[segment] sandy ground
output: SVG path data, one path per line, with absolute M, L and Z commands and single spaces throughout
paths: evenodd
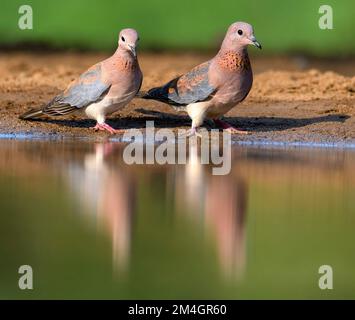
M 232 138 L 237 141 L 260 142 L 306 142 L 348 144 L 355 144 L 355 60 L 337 61 L 315 60 L 300 57 L 292 58 L 267 58 L 259 56 L 251 58 L 255 76 L 254 85 L 247 99 L 228 113 L 225 118 L 232 124 L 249 131 L 249 135 L 237 135 Z M 46 136 L 57 138 L 68 137 L 86 137 L 92 139 L 100 139 L 108 137 L 106 133 L 96 132 L 88 128 L 94 125 L 94 121 L 74 116 L 62 119 L 48 119 L 33 122 L 19 120 L 18 116 L 29 109 L 40 106 L 49 100 L 89 66 L 105 58 L 108 54 L 58 53 L 1 52 L 0 57 L 0 134 L 18 135 L 23 134 Z M 176 112 L 168 106 L 158 102 L 135 99 L 124 110 L 111 116 L 109 122 L 114 128 L 144 128 L 146 120 L 155 120 L 155 126 L 162 128 L 188 128 L 191 122 L 186 115 Z M 144 75 L 143 90 L 161 84 L 186 71 L 193 66 L 208 59 L 210 55 L 146 53 L 140 55 L 140 62 Z M 211 124 L 207 123 L 207 127 L 212 128 Z

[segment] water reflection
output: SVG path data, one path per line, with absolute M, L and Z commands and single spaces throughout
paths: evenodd
M 0 210 L 0 257 L 5 263 L 0 274 L 13 274 L 12 267 L 34 256 L 43 270 L 54 268 L 47 256 L 59 251 L 55 264 L 67 269 L 65 274 L 81 276 L 83 270 L 91 269 L 81 261 L 88 255 L 87 262 L 93 266 L 94 273 L 88 275 L 88 280 L 97 277 L 98 284 L 92 286 L 92 298 L 98 297 L 95 292 L 106 292 L 107 283 L 112 280 L 112 269 L 115 276 L 118 294 L 123 298 L 184 298 L 188 288 L 192 298 L 270 297 L 274 290 L 274 296 L 304 298 L 304 292 L 312 292 L 312 297 L 320 298 L 320 293 L 315 283 L 319 265 L 327 263 L 342 271 L 337 277 L 342 291 L 337 297 L 353 297 L 355 282 L 353 267 L 355 262 L 354 245 L 355 204 L 353 194 L 355 187 L 355 152 L 330 149 L 319 150 L 235 148 L 232 155 L 232 172 L 226 176 L 213 176 L 211 166 L 200 164 L 198 153 L 192 147 L 187 165 L 126 165 L 122 158 L 123 144 L 111 142 L 90 143 L 86 142 L 3 141 L 0 145 Z M 18 260 L 8 263 L 1 254 L 6 241 L 11 244 L 11 254 L 4 255 Z M 231 284 L 247 287 L 246 291 L 227 288 Z M 104 278 L 103 274 L 109 274 L 106 286 L 99 287 Z M 53 273 L 49 273 L 47 279 L 49 291 Z M 77 273 L 73 272 L 75 261 L 79 264 Z M 107 257 L 108 270 L 101 266 Z M 95 242 L 100 242 L 99 250 L 95 250 Z M 122 288 L 122 278 L 129 284 Z M 71 291 L 66 287 L 62 290 L 67 294 Z M 73 287 L 81 286 L 73 280 Z M 86 291 L 86 281 L 81 288 Z M 292 292 L 292 286 L 299 288 Z M 71 249 L 72 242 L 77 246 Z
M 180 168 L 175 180 L 176 185 L 175 202 L 179 211 L 191 216 L 198 223 L 202 224 L 206 231 L 211 233 L 216 243 L 218 258 L 224 274 L 229 277 L 234 276 L 241 277 L 245 267 L 246 261 L 246 255 L 245 244 L 246 238 L 245 223 L 247 212 L 248 186 L 245 179 L 239 174 L 238 170 L 234 170 L 233 175 L 219 176 L 211 174 L 210 168 L 202 165 L 197 150 L 196 146 L 191 146 L 189 156 L 189 161 L 186 166 Z
M 226 176 L 215 176 L 211 174 L 211 167 L 201 164 L 200 157 L 196 145 L 192 145 L 190 149 L 187 164 L 183 166 L 169 166 L 146 171 L 144 176 L 149 180 L 157 170 L 162 175 L 166 170 L 175 176 L 172 181 L 175 192 L 173 201 L 176 205 L 176 214 L 183 214 L 192 217 L 191 223 L 202 226 L 206 235 L 206 241 L 213 239 L 216 244 L 217 254 L 223 273 L 228 276 L 241 275 L 245 265 L 245 222 L 247 207 L 247 185 L 244 179 L 237 174 Z M 129 265 L 135 209 L 137 187 L 137 182 L 142 174 L 138 167 L 125 165 L 122 160 L 122 145 L 110 142 L 96 143 L 93 149 L 85 153 L 83 159 L 70 161 L 63 173 L 75 198 L 80 204 L 80 213 L 96 221 L 101 229 L 108 233 L 112 241 L 112 253 L 115 270 L 119 272 L 126 271 Z
M 91 218 L 96 220 L 101 229 L 108 233 L 112 241 L 112 254 L 115 269 L 120 272 L 124 271 L 128 268 L 130 255 L 132 236 L 132 227 L 134 211 L 134 207 L 136 203 L 136 189 L 135 180 L 119 165 L 115 165 L 107 161 L 108 157 L 112 156 L 119 155 L 121 151 L 121 145 L 109 142 L 104 143 L 99 143 L 94 146 L 94 150 L 85 153 L 83 161 L 73 161 L 69 163 L 68 169 L 64 171 L 64 175 L 67 179 L 71 190 L 73 190 L 77 201 L 79 201 L 82 207 L 80 213 Z

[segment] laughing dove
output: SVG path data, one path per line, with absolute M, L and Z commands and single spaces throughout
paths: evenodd
M 143 77 L 137 60 L 136 47 L 139 39 L 138 34 L 134 29 L 123 29 L 119 35 L 118 47 L 115 53 L 109 58 L 92 66 L 77 79 L 72 82 L 67 88 L 39 110 L 32 110 L 20 116 L 21 119 L 36 119 L 43 115 L 56 116 L 63 116 L 77 111 L 82 112 L 89 118 L 96 120 L 97 123 L 94 129 L 99 130 L 106 130 L 113 134 L 119 131 L 105 123 L 106 116 L 115 112 L 122 108 L 130 102 L 140 89 Z
M 232 24 L 229 28 L 219 51 L 215 57 L 209 61 L 201 64 L 187 73 L 172 80 L 163 86 L 151 89 L 141 97 L 145 99 L 151 99 L 160 101 L 169 104 L 179 111 L 186 111 L 192 120 L 192 127 L 188 135 L 196 134 L 196 129 L 201 126 L 206 118 L 213 119 L 217 125 L 236 133 L 245 133 L 218 119 L 237 104 L 244 100 L 252 87 L 253 77 L 250 63 L 247 51 L 247 46 L 251 44 L 261 49 L 261 45 L 257 41 L 254 35 L 252 26 L 244 22 L 237 22 Z

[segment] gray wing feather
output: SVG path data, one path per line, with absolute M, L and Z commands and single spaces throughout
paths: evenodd
M 75 107 L 80 108 L 84 107 L 91 103 L 95 102 L 100 99 L 104 92 L 109 89 L 110 85 L 105 84 L 100 81 L 101 80 L 97 80 L 89 84 L 85 83 L 83 84 L 79 83 L 79 84 L 73 86 L 70 90 L 68 94 L 58 101 L 63 104 L 68 104 Z
M 101 68 L 99 64 L 97 66 L 89 70 L 81 75 L 77 81 L 73 84 L 65 91 L 59 95 L 54 98 L 50 103 L 43 108 L 43 112 L 50 115 L 64 115 L 72 112 L 76 110 L 87 106 L 92 103 L 97 102 L 102 99 L 105 94 L 109 89 L 111 85 L 104 83 L 100 80 Z M 91 77 L 96 80 L 90 81 Z
M 150 89 L 144 97 L 142 98 L 158 100 L 176 106 L 184 106 L 195 102 L 208 100 L 216 90 L 209 82 L 208 73 L 210 61 L 196 67 L 186 74 L 170 81 L 165 85 L 161 87 Z

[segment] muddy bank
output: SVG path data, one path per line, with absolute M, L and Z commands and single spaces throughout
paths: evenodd
M 290 142 L 341 143 L 339 144 L 355 143 L 355 61 L 329 62 L 296 58 L 268 58 L 254 57 L 252 61 L 255 77 L 253 89 L 246 100 L 227 114 L 226 119 L 231 123 L 250 132 L 248 136 L 234 136 L 235 141 L 259 142 L 263 141 Z M 19 120 L 18 116 L 27 110 L 44 104 L 89 66 L 106 57 L 105 54 L 62 53 L 58 54 L 35 54 L 16 52 L 0 53 L 0 134 L 19 135 L 33 134 L 54 137 L 83 137 L 93 139 L 104 139 L 108 134 L 94 132 L 89 128 L 94 125 L 94 121 L 74 116 L 62 119 L 49 119 L 44 121 L 28 122 Z M 190 119 L 185 114 L 178 114 L 168 106 L 157 102 L 135 99 L 124 110 L 111 116 L 109 122 L 114 128 L 144 128 L 146 120 L 154 120 L 157 127 L 164 128 L 189 128 Z M 188 54 L 140 54 L 140 63 L 145 76 L 142 89 L 144 90 L 163 83 L 208 58 L 204 55 Z M 207 122 L 206 127 L 213 127 Z

